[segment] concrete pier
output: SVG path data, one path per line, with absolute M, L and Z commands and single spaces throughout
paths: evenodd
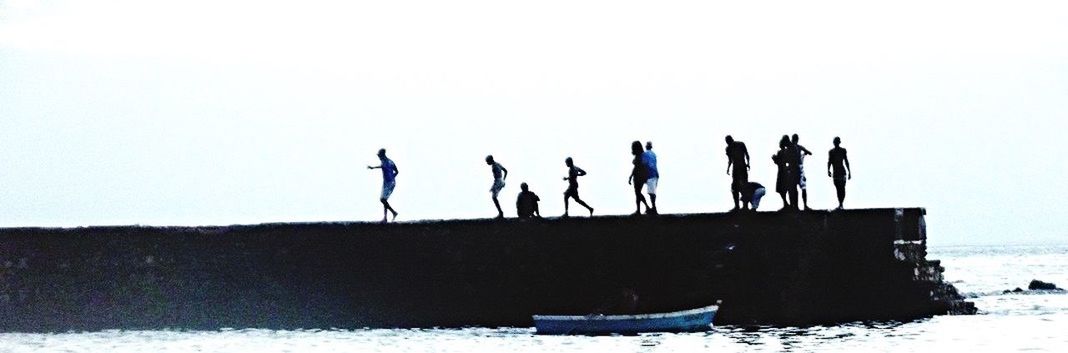
M 620 311 L 651 312 L 692 308 L 721 302 L 717 324 L 761 324 L 806 325 L 865 320 L 908 320 L 943 314 L 970 314 L 976 309 L 943 280 L 939 261 L 926 259 L 926 234 L 923 208 L 801 212 L 664 215 L 656 217 L 607 217 L 542 220 L 459 220 L 390 224 L 356 223 L 271 224 L 215 227 L 0 228 L 0 331 L 51 331 L 119 329 L 317 328 L 503 326 L 532 326 L 531 314 L 581 314 Z M 624 293 L 636 296 L 635 302 L 623 303 Z

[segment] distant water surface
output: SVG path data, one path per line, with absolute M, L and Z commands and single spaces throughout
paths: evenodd
M 115 331 L 49 334 L 0 333 L 0 352 L 353 352 L 581 352 L 598 351 L 621 352 L 779 352 L 858 352 L 877 351 L 910 352 L 998 352 L 1017 351 L 1040 352 L 1068 352 L 1068 294 L 1037 291 L 1021 294 L 1002 294 L 1003 290 L 1026 286 L 1033 278 L 1056 283 L 1061 287 L 1068 287 L 1068 246 L 958 246 L 932 248 L 928 258 L 941 260 L 946 269 L 946 278 L 980 307 L 979 316 L 942 316 L 911 322 L 860 322 L 841 325 L 803 328 L 782 328 L 764 327 L 753 330 L 730 326 L 718 327 L 703 333 L 602 337 L 537 336 L 532 328 L 307 330 L 284 331 L 251 329 L 211 331 Z

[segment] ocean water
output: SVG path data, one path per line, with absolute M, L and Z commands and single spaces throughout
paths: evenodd
M 257 329 L 240 329 L 213 331 L 115 331 L 44 334 L 0 333 L 0 352 L 399 352 L 580 352 L 599 351 L 622 352 L 779 352 L 958 351 L 983 352 L 1068 352 L 1068 294 L 1053 292 L 1002 293 L 1005 289 L 1025 288 L 1033 278 L 1068 287 L 1068 246 L 968 246 L 931 248 L 928 258 L 943 260 L 946 278 L 975 302 L 980 311 L 975 316 L 942 316 L 909 322 L 860 322 L 831 326 L 742 328 L 722 325 L 701 333 L 592 337 L 535 335 L 533 328 L 396 329 L 278 331 Z

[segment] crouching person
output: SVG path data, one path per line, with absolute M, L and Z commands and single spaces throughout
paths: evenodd
M 755 211 L 759 206 L 761 198 L 766 194 L 766 190 L 764 186 L 755 182 L 748 182 L 742 190 L 742 200 L 744 209 L 750 209 L 750 204 L 752 205 L 751 209 Z
M 534 217 L 541 218 L 538 202 L 541 200 L 536 194 L 530 191 L 527 183 L 521 183 L 521 189 L 516 204 L 519 219 L 520 218 L 530 218 Z

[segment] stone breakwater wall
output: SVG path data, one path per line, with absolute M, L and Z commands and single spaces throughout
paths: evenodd
M 721 303 L 717 324 L 811 325 L 859 320 L 908 320 L 934 315 L 975 313 L 975 308 L 943 280 L 939 261 L 926 259 L 926 234 L 923 208 L 801 212 L 664 215 L 656 217 L 605 217 L 544 220 L 459 220 L 390 224 L 354 223 L 311 223 L 208 227 L 0 228 L 0 331 L 30 332 L 109 329 L 328 328 L 392 327 L 532 326 L 531 315 L 667 311 Z

